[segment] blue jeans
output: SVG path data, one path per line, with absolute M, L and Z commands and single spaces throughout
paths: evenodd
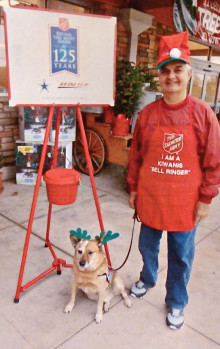
M 195 251 L 195 240 L 196 226 L 193 230 L 186 232 L 167 232 L 168 256 L 168 267 L 166 285 L 166 293 L 165 302 L 169 308 L 182 309 L 187 305 L 188 301 L 187 285 L 189 280 Z M 147 288 L 155 286 L 158 274 L 158 256 L 160 248 L 160 242 L 163 231 L 153 229 L 142 224 L 139 239 L 139 249 L 143 259 L 143 268 L 140 274 L 140 278 Z

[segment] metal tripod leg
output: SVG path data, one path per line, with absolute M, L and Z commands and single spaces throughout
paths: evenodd
M 52 121 L 54 109 L 55 108 L 51 107 L 49 109 L 49 113 L 48 117 L 47 124 L 44 141 L 41 156 L 37 178 L 33 197 L 29 220 L 23 252 L 21 264 L 20 269 L 15 297 L 14 302 L 17 303 L 19 302 L 19 297 L 21 292 L 23 292 L 24 288 L 23 286 L 22 288 L 22 283 L 24 271 L 26 260 L 29 244 L 32 228 L 33 222 L 36 206 L 39 189 L 45 160 L 47 147 Z
M 89 153 L 87 140 L 83 123 L 80 107 L 78 105 L 76 108 L 77 121 L 78 121 L 81 134 L 82 138 L 85 155 L 91 184 L 94 198 L 97 212 L 98 218 L 100 225 L 101 232 L 105 231 L 101 213 L 101 211 L 100 207 L 97 193 L 96 188 L 91 160 Z M 111 262 L 107 244 L 104 245 L 106 254 L 109 266 L 111 266 Z

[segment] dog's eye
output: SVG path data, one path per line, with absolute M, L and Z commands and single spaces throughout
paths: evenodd
M 82 254 L 82 250 L 78 250 L 78 254 Z
M 89 251 L 88 254 L 91 255 L 94 253 L 91 251 Z

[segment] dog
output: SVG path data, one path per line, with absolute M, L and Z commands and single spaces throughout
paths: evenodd
M 95 319 L 96 323 L 100 323 L 103 319 L 103 309 L 106 313 L 109 309 L 111 300 L 115 294 L 116 295 L 121 294 L 127 307 L 131 307 L 132 303 L 125 289 L 124 283 L 118 273 L 109 269 L 105 254 L 101 245 L 97 239 L 87 240 L 80 239 L 74 236 L 70 235 L 70 238 L 75 251 L 73 259 L 73 276 L 72 291 L 70 300 L 64 309 L 65 314 L 71 312 L 75 304 L 75 299 L 77 290 L 80 289 L 89 297 L 87 298 L 98 301 Z

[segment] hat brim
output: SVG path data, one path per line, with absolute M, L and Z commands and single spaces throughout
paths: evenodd
M 163 66 L 167 64 L 175 61 L 179 61 L 185 63 L 185 64 L 189 63 L 185 60 L 177 58 L 170 58 L 166 60 L 157 65 L 156 69 L 158 70 L 162 68 Z

